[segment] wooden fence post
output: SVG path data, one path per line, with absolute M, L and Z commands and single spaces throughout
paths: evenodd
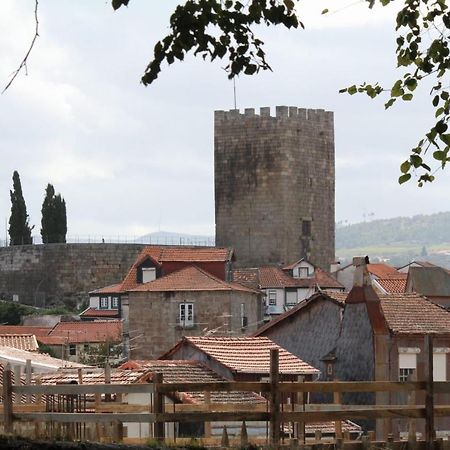
M 280 398 L 278 386 L 279 380 L 279 350 L 276 348 L 270 350 L 270 445 L 274 446 L 278 446 L 280 442 Z
M 335 420 L 335 439 L 343 438 L 342 437 L 342 421 L 338 420 Z M 333 403 L 336 405 L 341 405 L 342 401 L 342 399 L 341 392 L 334 392 L 333 395 Z
M 164 412 L 164 395 L 159 392 L 158 385 L 163 383 L 163 373 L 155 373 L 153 379 L 155 390 L 154 389 L 153 411 L 156 416 L 159 414 Z M 164 441 L 165 435 L 165 422 L 154 422 L 154 436 L 156 440 L 160 441 Z
M 206 409 L 206 411 L 210 412 L 211 410 L 210 406 L 211 402 L 211 395 L 210 391 L 205 391 L 204 396 L 204 401 Z M 210 438 L 212 433 L 211 428 L 211 422 L 207 421 L 204 425 L 204 433 L 206 438 Z
M 433 450 L 435 433 L 434 430 L 434 401 L 433 396 L 434 392 L 433 385 L 433 340 L 432 335 L 429 334 L 425 336 L 424 348 L 425 352 L 425 377 L 426 385 L 425 408 L 425 440 L 426 450 Z
M 12 376 L 11 367 L 8 362 L 4 368 L 3 377 L 3 398 L 4 420 L 4 429 L 5 433 L 13 433 L 13 411 L 12 388 Z

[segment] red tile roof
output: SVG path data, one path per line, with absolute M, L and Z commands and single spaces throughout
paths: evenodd
M 31 334 L 0 334 L 0 346 L 10 347 L 22 350 L 31 351 L 37 351 L 39 347 L 35 335 Z
M 399 276 L 399 272 L 393 267 L 383 263 L 371 263 L 366 265 L 369 272 L 370 273 L 375 276 L 379 278 L 387 278 L 393 276 Z
M 254 293 L 258 292 L 237 283 L 232 283 L 226 282 L 218 278 L 196 266 L 188 266 L 184 268 L 163 277 L 157 279 L 151 282 L 140 284 L 129 292 L 139 292 L 143 291 L 147 292 L 176 291 L 242 291 Z
M 90 294 L 100 294 L 105 293 L 107 294 L 112 293 L 110 294 L 118 293 L 122 292 L 122 283 L 117 283 L 119 284 L 115 284 L 104 287 L 90 292 Z
M 42 336 L 47 335 L 52 328 L 50 327 L 29 326 L 15 325 L 0 325 L 0 334 L 32 334 L 36 336 Z
M 314 374 L 320 372 L 311 366 L 266 337 L 242 337 L 238 338 L 226 337 L 186 337 L 160 358 L 165 359 L 179 347 L 186 342 L 196 347 L 206 354 L 218 361 L 233 372 L 240 373 L 267 375 L 270 373 L 270 349 L 276 348 L 279 349 L 279 369 L 281 374 Z
M 100 309 L 89 307 L 81 313 L 80 312 L 80 317 L 106 317 L 117 318 L 119 314 L 118 309 Z
M 308 288 L 317 286 L 323 289 L 332 288 L 344 289 L 344 286 L 326 272 L 317 267 L 313 276 L 309 278 L 294 278 L 286 273 L 278 267 L 274 266 L 265 266 L 258 268 L 237 269 L 233 271 L 233 277 L 234 281 L 247 286 L 259 287 L 260 289 L 281 288 Z
M 209 382 L 226 381 L 226 380 L 198 361 L 188 360 L 131 360 L 121 365 L 119 369 L 140 369 L 149 370 L 153 373 L 163 373 L 163 382 L 174 383 Z M 211 392 L 211 402 L 216 403 L 261 403 L 266 401 L 263 397 L 251 392 Z M 204 403 L 204 392 L 177 392 L 177 398 L 184 403 Z
M 406 280 L 407 282 L 406 273 L 405 276 L 396 278 L 392 277 L 393 278 L 379 278 L 374 282 L 375 286 L 379 284 L 382 289 L 387 293 L 401 293 L 405 292 L 406 288 Z
M 50 332 L 48 337 L 42 337 L 38 340 L 51 345 L 52 338 L 55 344 L 59 342 L 60 344 L 77 343 L 113 342 L 118 342 L 122 340 L 122 320 L 100 320 L 98 321 L 59 322 Z
M 398 294 L 380 295 L 382 309 L 390 330 L 394 333 L 407 334 L 424 334 L 429 333 L 450 334 L 450 312 L 425 298 L 417 294 Z
M 144 261 L 150 258 L 156 265 L 160 265 L 165 262 L 189 262 L 193 263 L 208 262 L 225 262 L 233 260 L 233 250 L 229 248 L 215 247 L 200 247 L 180 246 L 176 247 L 168 246 L 146 246 L 140 253 L 133 265 L 121 283 L 96 290 L 91 293 L 117 293 L 126 292 L 138 286 L 137 279 L 137 269 Z

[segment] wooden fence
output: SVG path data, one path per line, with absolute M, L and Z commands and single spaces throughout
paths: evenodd
M 49 437 L 49 428 L 64 425 L 71 435 L 83 439 L 99 439 L 100 429 L 108 424 L 116 424 L 109 434 L 114 440 L 120 441 L 123 437 L 121 429 L 124 423 L 151 423 L 152 437 L 160 441 L 165 438 L 165 423 L 204 423 L 206 432 L 209 424 L 216 422 L 268 422 L 268 444 L 276 446 L 282 442 L 283 424 L 290 424 L 297 432 L 294 436 L 294 443 L 304 442 L 304 424 L 310 422 L 335 421 L 336 448 L 343 445 L 342 421 L 346 419 L 382 420 L 397 418 L 409 419 L 409 440 L 412 446 L 416 442 L 415 419 L 425 419 L 425 439 L 421 446 L 431 450 L 435 446 L 434 416 L 450 416 L 450 405 L 433 405 L 434 393 L 450 393 L 450 382 L 432 382 L 432 361 L 430 361 L 427 379 L 423 381 L 393 382 L 279 382 L 278 351 L 274 350 L 271 354 L 271 365 L 270 382 L 223 382 L 165 383 L 161 374 L 156 374 L 152 383 L 140 384 L 98 384 L 24 385 L 12 384 L 12 374 L 9 367 L 5 367 L 2 390 L 3 403 L 1 410 L 5 433 L 20 432 L 20 426 L 24 424 L 34 428 L 36 437 Z M 357 392 L 407 392 L 411 398 L 407 405 L 340 405 L 341 394 Z M 234 391 L 255 392 L 267 396 L 267 403 L 242 405 L 213 404 L 209 400 L 211 392 L 229 392 Z M 165 411 L 165 396 L 169 396 L 175 392 L 204 392 L 206 402 L 201 405 L 172 405 L 171 411 Z M 282 404 L 287 393 L 304 399 L 306 393 L 333 393 L 335 404 L 323 404 L 309 405 L 302 401 L 295 404 Z M 151 394 L 151 401 L 145 405 L 128 404 L 126 397 L 131 394 Z M 418 391 L 425 392 L 425 404 L 416 405 L 412 393 Z M 80 432 L 90 424 L 97 432 L 93 434 Z M 360 444 L 367 447 L 367 436 Z M 387 443 L 393 439 L 386 436 Z M 227 440 L 222 435 L 222 444 Z

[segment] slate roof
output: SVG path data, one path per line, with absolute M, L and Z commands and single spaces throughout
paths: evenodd
M 40 337 L 39 341 L 49 345 L 60 344 L 92 343 L 109 342 L 118 342 L 122 340 L 122 320 L 99 320 L 96 321 L 60 322 L 52 329 L 47 337 Z
M 34 334 L 0 334 L 0 346 L 10 347 L 22 350 L 33 351 L 33 352 L 38 350 L 38 343 Z
M 335 303 L 341 307 L 343 307 L 344 303 L 347 293 L 342 295 L 338 295 L 339 299 L 334 298 L 334 291 L 326 294 L 321 292 L 322 293 L 316 293 L 307 299 L 302 301 L 292 308 L 275 318 L 271 320 L 256 330 L 251 336 L 259 336 L 263 335 L 266 331 L 275 327 L 283 323 L 283 321 L 305 310 L 312 304 L 317 301 L 321 300 L 330 301 Z
M 165 360 L 168 357 L 182 345 L 186 343 L 190 344 L 217 361 L 230 370 L 235 373 L 240 373 L 266 375 L 270 374 L 270 349 L 279 348 L 279 371 L 283 374 L 293 374 L 298 375 L 305 374 L 315 374 L 319 372 L 318 370 L 297 357 L 266 337 L 184 337 L 176 346 L 160 357 Z
M 410 267 L 408 272 L 407 287 L 407 291 L 414 291 L 426 296 L 450 296 L 450 273 L 446 270 L 438 266 L 433 267 Z
M 198 361 L 188 360 L 129 360 L 118 368 L 136 370 L 136 369 L 149 370 L 152 372 L 151 380 L 155 373 L 163 373 L 163 382 L 174 383 L 213 382 L 227 381 L 225 379 Z M 266 401 L 263 397 L 251 392 L 222 392 L 212 391 L 210 401 L 214 403 L 262 403 Z M 184 403 L 204 403 L 204 392 L 177 392 L 177 398 Z
M 391 332 L 402 334 L 424 334 L 429 333 L 450 334 L 450 312 L 417 294 L 392 294 L 388 295 L 380 296 L 382 310 Z
M 189 266 L 147 283 L 140 284 L 135 288 L 130 290 L 130 292 L 144 292 L 179 291 L 241 291 L 255 293 L 260 292 L 237 283 L 232 283 L 226 282 L 214 276 L 208 272 L 196 266 Z
M 317 267 L 313 276 L 309 278 L 294 278 L 284 272 L 281 268 L 274 266 L 265 266 L 263 267 L 255 268 L 235 269 L 233 272 L 233 280 L 241 284 L 255 288 L 265 289 L 276 288 L 308 288 L 317 286 L 323 289 L 330 288 L 335 288 L 344 289 L 344 286 L 326 272 Z

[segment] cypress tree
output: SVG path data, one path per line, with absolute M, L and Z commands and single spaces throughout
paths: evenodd
M 32 244 L 32 239 L 31 232 L 34 227 L 30 227 L 29 224 L 25 201 L 23 196 L 21 184 L 19 175 L 17 171 L 13 171 L 13 189 L 10 193 L 11 203 L 11 215 L 9 221 L 9 227 L 10 245 L 17 245 Z
M 53 185 L 47 184 L 46 192 L 41 211 L 42 215 L 41 224 L 41 235 L 43 243 L 65 243 L 67 230 L 66 207 L 64 199 L 62 198 L 60 194 L 55 195 L 55 191 Z

